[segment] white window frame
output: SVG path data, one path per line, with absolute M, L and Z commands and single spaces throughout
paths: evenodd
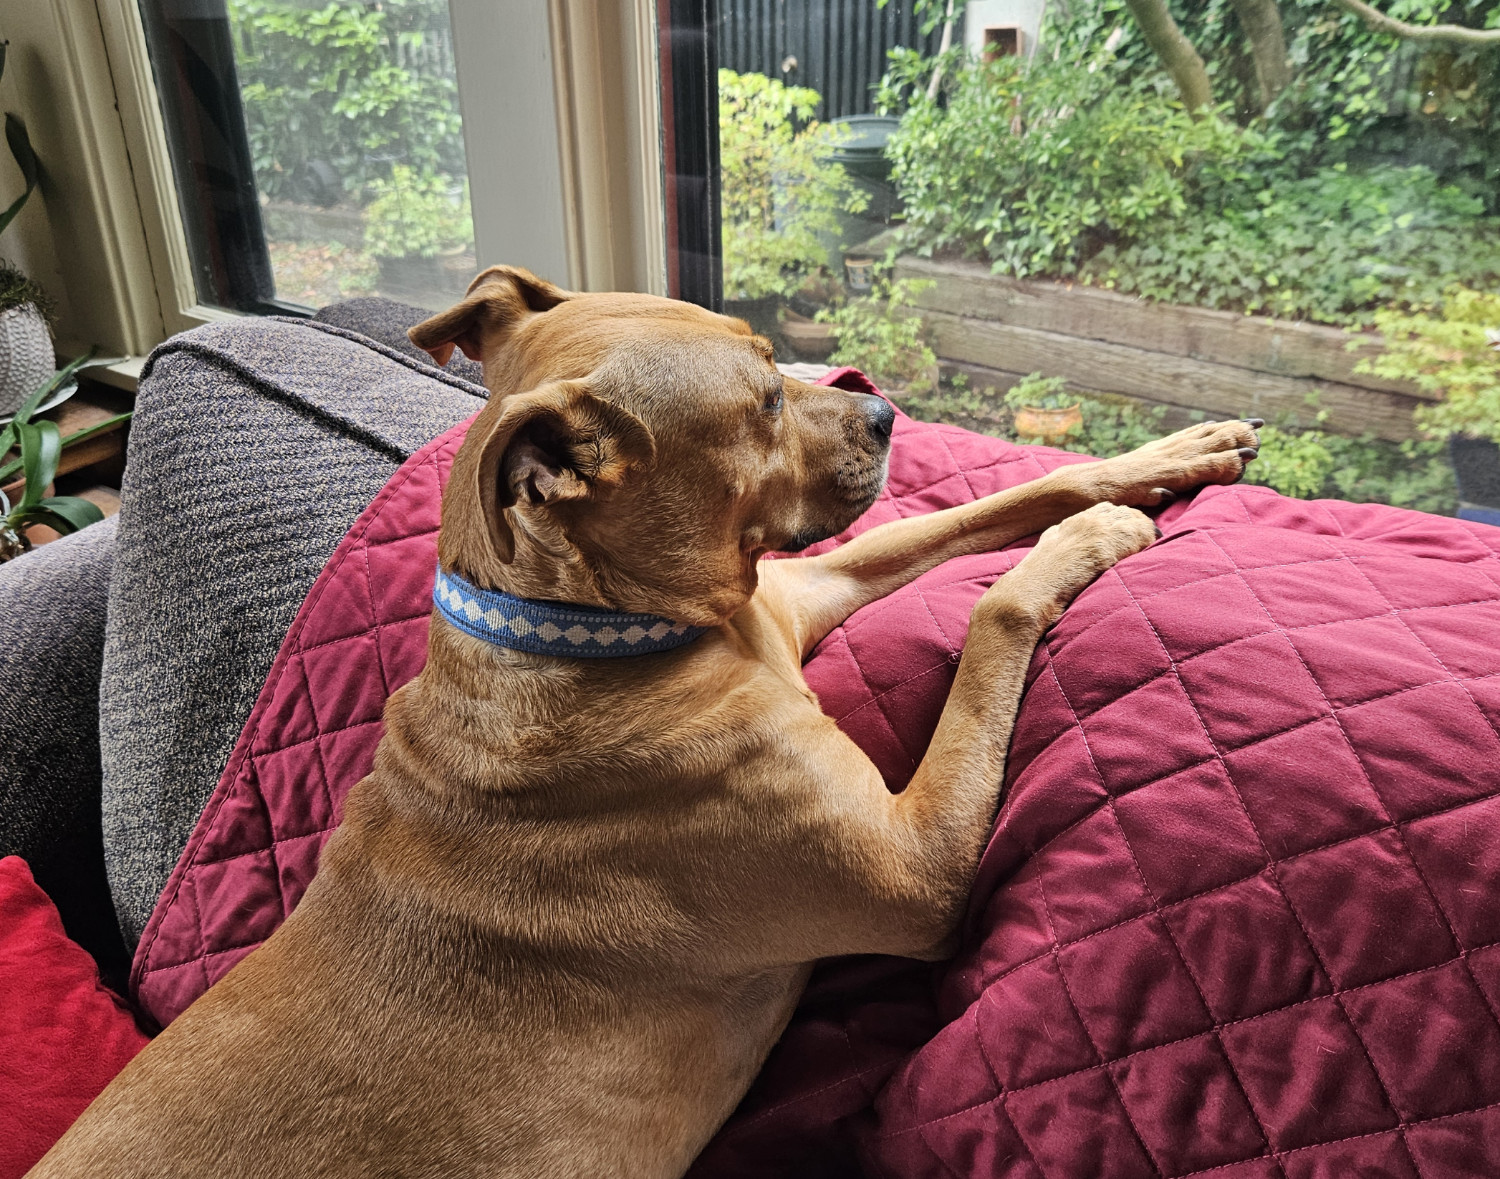
M 648 0 L 450 0 L 480 265 L 517 262 L 579 290 L 667 291 L 655 3 Z M 168 335 L 236 314 L 199 303 L 145 34 L 136 0 L 30 0 L 8 7 L 1 32 L 12 41 L 3 104 L 24 114 L 46 173 L 37 193 L 0 243 L 0 255 L 15 258 L 58 299 L 58 349 L 74 355 L 91 346 L 128 359 L 95 374 L 131 388 L 142 358 Z M 0 183 L 0 200 L 11 200 L 9 172 Z

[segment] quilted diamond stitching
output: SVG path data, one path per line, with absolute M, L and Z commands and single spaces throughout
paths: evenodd
M 966 1021 L 964 1034 L 974 1038 L 975 1050 L 996 1082 L 997 1094 L 984 1102 L 931 1119 L 921 1119 L 892 1131 L 893 1136 L 915 1135 L 940 1168 L 954 1176 L 964 1173 L 945 1154 L 940 1140 L 933 1139 L 928 1130 L 951 1118 L 974 1118 L 976 1109 L 993 1105 L 997 1117 L 1004 1117 L 1026 1157 L 1024 1162 L 1012 1162 L 1014 1168 L 1033 1169 L 1040 1174 L 1043 1167 L 1009 1109 L 1016 1096 L 1043 1085 L 1056 1085 L 1069 1077 L 1102 1069 L 1105 1073 L 1103 1080 L 1112 1089 L 1114 1103 L 1108 1116 L 1122 1118 L 1122 1125 L 1129 1124 L 1142 1157 L 1162 1175 L 1160 1161 L 1146 1145 L 1147 1139 L 1139 1133 L 1124 1095 L 1110 1067 L 1129 1061 L 1138 1054 L 1201 1040 L 1218 1043 L 1229 1071 L 1247 1102 L 1250 1117 L 1254 1120 L 1269 1153 L 1188 1173 L 1189 1175 L 1220 1173 L 1227 1178 L 1241 1179 L 1251 1164 L 1265 1164 L 1254 1169 L 1254 1175 L 1267 1174 L 1264 1168 L 1273 1164 L 1284 1174 L 1300 1179 L 1306 1168 L 1289 1173 L 1283 1164 L 1286 1159 L 1312 1157 L 1298 1153 L 1322 1149 L 1340 1142 L 1376 1141 L 1388 1136 L 1399 1144 L 1414 1169 L 1413 1174 L 1420 1174 L 1421 1150 L 1415 1150 L 1406 1136 L 1406 1129 L 1425 1125 L 1479 1124 L 1472 1120 L 1500 1103 L 1443 1114 L 1439 1118 L 1401 1120 L 1394 1129 L 1344 1137 L 1282 1151 L 1272 1149 L 1252 1095 L 1239 1075 L 1234 1058 L 1224 1045 L 1224 1030 L 1321 1001 L 1335 1006 L 1351 1037 L 1357 1042 L 1376 1081 L 1383 1091 L 1383 1100 L 1392 1101 L 1385 1077 L 1383 1077 L 1346 1004 L 1352 996 L 1371 995 L 1371 1002 L 1379 1002 L 1381 986 L 1448 968 L 1462 970 L 1480 993 L 1481 1002 L 1498 1029 L 1500 1018 L 1496 1018 L 1496 994 L 1486 989 L 1475 974 L 1475 963 L 1480 961 L 1473 955 L 1500 948 L 1500 943 L 1485 941 L 1465 946 L 1454 931 L 1454 919 L 1417 859 L 1405 830 L 1418 822 L 1437 821 L 1463 809 L 1500 797 L 1500 784 L 1477 797 L 1445 802 L 1424 810 L 1406 810 L 1398 822 L 1380 798 L 1369 767 L 1359 767 L 1385 821 L 1371 831 L 1360 831 L 1335 839 L 1317 841 L 1317 846 L 1274 857 L 1266 846 L 1263 832 L 1239 790 L 1238 779 L 1224 758 L 1280 737 L 1294 735 L 1310 726 L 1332 722 L 1349 745 L 1353 743 L 1341 720 L 1346 713 L 1352 722 L 1358 711 L 1400 698 L 1405 693 L 1420 691 L 1432 685 L 1405 684 L 1343 707 L 1325 699 L 1324 710 L 1311 719 L 1262 735 L 1258 730 L 1245 745 L 1227 744 L 1212 722 L 1205 719 L 1179 670 L 1198 657 L 1256 636 L 1244 636 L 1215 644 L 1180 659 L 1168 670 L 1152 678 L 1172 681 L 1173 690 L 1191 706 L 1211 751 L 1198 765 L 1216 763 L 1223 769 L 1238 798 L 1238 805 L 1272 866 L 1166 902 L 1153 888 L 1148 873 L 1120 818 L 1118 800 L 1112 795 L 1101 800 L 1083 814 L 1072 817 L 1064 831 L 1044 830 L 1037 846 L 1024 849 L 1023 860 L 1027 856 L 1045 866 L 1047 851 L 1100 811 L 1108 810 L 1118 830 L 1117 836 L 1148 901 L 1144 910 L 1073 938 L 1059 938 L 1048 900 L 1047 918 L 1052 943 L 1043 951 L 1022 961 L 1001 964 L 1003 968 L 996 971 L 984 964 L 975 975 L 982 990 L 1026 966 L 1050 957 L 1056 969 L 1062 969 L 1059 957 L 1064 948 L 1097 938 L 1134 923 L 1158 921 L 1189 983 L 1197 990 L 1199 998 L 1207 1006 L 1202 982 L 1167 915 L 1189 911 L 1182 907 L 1265 874 L 1288 913 L 1317 968 L 1328 974 L 1302 916 L 1289 899 L 1279 875 L 1281 865 L 1289 865 L 1318 852 L 1354 844 L 1389 829 L 1393 833 L 1385 838 L 1398 840 L 1414 880 L 1426 894 L 1459 952 L 1450 961 L 1401 972 L 1350 988 L 1314 996 L 1272 1008 L 1240 1020 L 1213 1020 L 1208 1031 L 1154 1043 L 1113 1059 L 1103 1059 L 1093 1031 L 1070 993 L 1065 997 L 1092 1042 L 1097 1062 L 1074 1072 L 1011 1089 L 1000 1089 L 994 1060 L 989 1059 L 989 1047 L 971 1018 Z M 1265 564 L 1240 565 L 1229 550 L 1234 544 L 1235 520 L 1256 528 L 1268 511 L 1276 510 L 1277 504 L 1284 503 L 1268 492 L 1212 489 L 1201 498 L 1216 505 L 1207 517 L 1208 525 L 1180 534 L 1168 534 L 1180 543 L 1192 534 L 1201 539 L 1192 543 L 1203 543 L 1222 551 L 1235 566 L 1229 571 L 1202 575 L 1196 584 L 1200 586 L 1220 578 L 1233 578 L 1253 595 L 1255 575 L 1261 571 L 1301 566 L 1347 569 L 1383 598 L 1387 611 L 1302 625 L 1281 625 L 1262 599 L 1259 599 L 1263 611 L 1270 620 L 1272 629 L 1258 632 L 1261 635 L 1279 634 L 1286 642 L 1295 633 L 1314 633 L 1316 628 L 1366 622 L 1388 617 L 1405 631 L 1433 661 L 1444 678 L 1432 681 L 1438 684 L 1455 683 L 1478 710 L 1489 731 L 1495 733 L 1498 713 L 1487 712 L 1474 694 L 1480 682 L 1491 682 L 1500 672 L 1483 672 L 1475 675 L 1459 674 L 1443 659 L 1443 652 L 1436 644 L 1446 636 L 1440 627 L 1431 642 L 1411 624 L 1425 617 L 1442 617 L 1427 612 L 1446 609 L 1450 606 L 1475 606 L 1500 600 L 1500 597 L 1473 597 L 1471 601 L 1395 607 L 1393 598 L 1381 588 L 1380 579 L 1386 576 L 1390 568 L 1368 554 L 1376 550 L 1366 550 L 1362 546 L 1378 542 L 1384 536 L 1403 537 L 1402 542 L 1422 527 L 1421 516 L 1392 513 L 1377 520 L 1377 527 L 1369 527 L 1369 517 L 1350 517 L 1356 526 L 1346 530 L 1344 516 L 1351 510 L 1337 505 L 1301 505 L 1301 520 L 1297 527 L 1310 529 L 1308 536 L 1316 534 L 1328 555 L 1290 561 L 1267 561 Z M 944 484 L 962 484 L 972 495 L 984 490 L 982 473 L 1008 467 L 1007 477 L 1026 469 L 1040 474 L 1070 460 L 1062 455 L 1035 455 L 1009 452 L 994 461 L 981 462 L 978 448 L 966 444 L 963 459 L 955 451 L 956 439 L 967 435 L 948 430 L 940 439 L 942 464 L 949 467 L 948 473 L 927 479 L 920 486 L 898 486 L 894 479 L 883 496 L 879 510 L 866 519 L 872 524 L 886 518 L 896 518 L 935 507 L 936 500 L 922 498 L 963 494 Z M 1081 609 L 1071 612 L 1076 626 L 1083 619 L 1084 632 L 1106 624 L 1106 618 L 1120 611 L 1133 609 L 1157 630 L 1143 603 L 1180 587 L 1144 592 L 1120 575 L 1118 568 L 1114 574 L 1131 601 L 1123 604 L 1108 604 L 1099 596 L 1099 605 L 1109 605 L 1102 613 L 1085 599 L 1080 603 Z M 229 844 L 219 846 L 226 854 L 192 863 L 174 886 L 185 890 L 185 898 L 191 908 L 200 902 L 196 868 L 235 860 L 240 855 L 272 854 L 277 846 L 291 841 L 321 840 L 331 828 L 271 840 L 269 848 L 243 854 L 229 851 Z M 1496 573 L 1495 556 L 1500 556 L 1500 546 L 1483 526 L 1468 525 L 1466 531 L 1483 551 L 1481 555 L 1464 554 L 1461 561 L 1495 586 L 1500 594 L 1500 576 Z M 1028 675 L 1028 686 L 1050 670 L 1050 679 L 1060 690 L 1055 662 L 1070 655 L 1067 646 L 1079 636 L 1064 640 L 1053 634 L 1040 652 Z M 204 925 L 200 918 L 194 932 L 199 938 L 198 949 L 204 952 L 195 960 L 160 967 L 164 972 L 196 968 L 206 980 L 209 977 L 208 960 L 224 961 L 249 949 L 249 946 L 227 946 L 210 950 L 201 943 Z M 368 632 L 375 638 L 374 672 L 388 691 L 390 680 L 385 657 L 389 650 L 380 644 L 387 627 L 417 622 L 419 616 L 386 618 L 378 616 Z M 849 650 L 868 690 L 873 673 L 879 669 L 861 665 L 848 645 L 848 635 L 866 625 L 878 625 L 877 615 L 897 607 L 884 605 L 853 618 L 842 629 L 844 633 L 829 637 L 829 643 L 842 643 L 845 650 Z M 373 532 L 360 538 L 364 568 L 359 572 L 368 586 L 374 577 L 370 550 L 412 539 Z M 878 1084 L 877 1075 L 889 1067 L 878 1065 L 848 1073 L 831 1088 L 847 1085 L 855 1077 L 855 1082 L 868 1093 Z M 925 593 L 919 593 L 920 610 L 927 612 L 947 651 L 953 649 L 942 615 Z M 886 715 L 885 704 L 877 703 L 875 711 L 915 763 L 921 752 L 904 741 L 901 726 Z M 315 756 L 322 762 L 334 751 L 324 743 L 339 733 L 350 732 L 361 725 L 333 728 L 312 738 Z M 1083 723 L 1089 719 L 1088 711 L 1076 710 L 1071 727 L 1048 739 L 1048 744 L 1031 756 L 1040 757 L 1043 750 L 1076 731 L 1087 740 Z M 811 1095 L 804 1092 L 759 1112 L 756 1123 L 770 1125 L 776 1111 L 808 1100 Z M 248 782 L 254 782 L 258 755 L 243 758 L 236 771 L 236 784 L 248 775 Z M 894 695 L 902 684 L 943 669 L 943 662 L 883 690 L 880 695 Z M 431 454 L 422 465 L 429 472 L 443 473 L 441 455 Z M 928 474 L 938 463 L 934 452 L 928 451 Z M 850 711 L 850 717 L 875 701 L 869 699 Z M 1024 553 L 1018 549 L 1007 556 L 1012 564 Z M 903 1080 L 908 1087 L 914 1083 L 914 1074 L 909 1070 Z M 301 647 L 302 653 L 327 644 L 319 643 Z M 1010 814 L 1013 797 L 1005 798 L 1005 813 Z M 292 745 L 277 748 L 284 757 L 292 750 Z M 280 890 L 280 876 L 277 876 L 278 896 L 285 902 L 286 896 Z M 886 1136 L 891 1127 L 880 1126 L 879 1136 Z M 1418 535 L 1415 543 L 1420 547 L 1428 542 Z M 1156 633 L 1157 641 L 1165 646 L 1161 632 Z M 1158 780 L 1155 777 L 1140 785 L 1145 787 Z M 972 585 L 978 579 L 957 579 Z M 1454 1119 L 1471 1118 L 1469 1123 L 1460 1123 Z M 432 530 L 424 530 L 422 536 L 430 536 Z M 1045 872 L 1037 876 L 1038 887 Z M 977 452 L 971 457 L 966 451 L 973 449 Z M 914 1112 L 918 1107 L 915 1103 L 909 1105 Z M 153 939 L 161 930 L 152 930 Z M 880 1159 L 872 1160 L 878 1167 Z

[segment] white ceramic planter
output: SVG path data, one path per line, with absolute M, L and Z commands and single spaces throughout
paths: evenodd
M 0 415 L 11 415 L 17 410 L 25 397 L 54 374 L 55 368 L 52 340 L 45 320 L 35 306 L 29 303 L 0 313 Z

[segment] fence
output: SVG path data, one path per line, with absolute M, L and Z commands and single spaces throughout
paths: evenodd
M 881 9 L 874 0 L 720 0 L 719 58 L 721 66 L 740 72 L 758 72 L 791 84 L 813 88 L 823 95 L 822 119 L 872 112 L 872 92 L 885 71 L 887 51 L 899 45 L 935 54 L 941 38 L 941 25 L 924 36 L 921 19 L 912 12 L 913 0 L 891 0 Z M 961 19 L 954 32 L 954 43 L 962 43 Z

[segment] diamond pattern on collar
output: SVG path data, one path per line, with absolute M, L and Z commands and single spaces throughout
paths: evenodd
M 476 587 L 458 575 L 438 569 L 432 595 L 439 615 L 469 635 L 505 647 L 534 653 L 576 658 L 629 656 L 673 649 L 697 638 L 706 630 L 653 615 L 619 613 L 571 604 L 540 601 Z

